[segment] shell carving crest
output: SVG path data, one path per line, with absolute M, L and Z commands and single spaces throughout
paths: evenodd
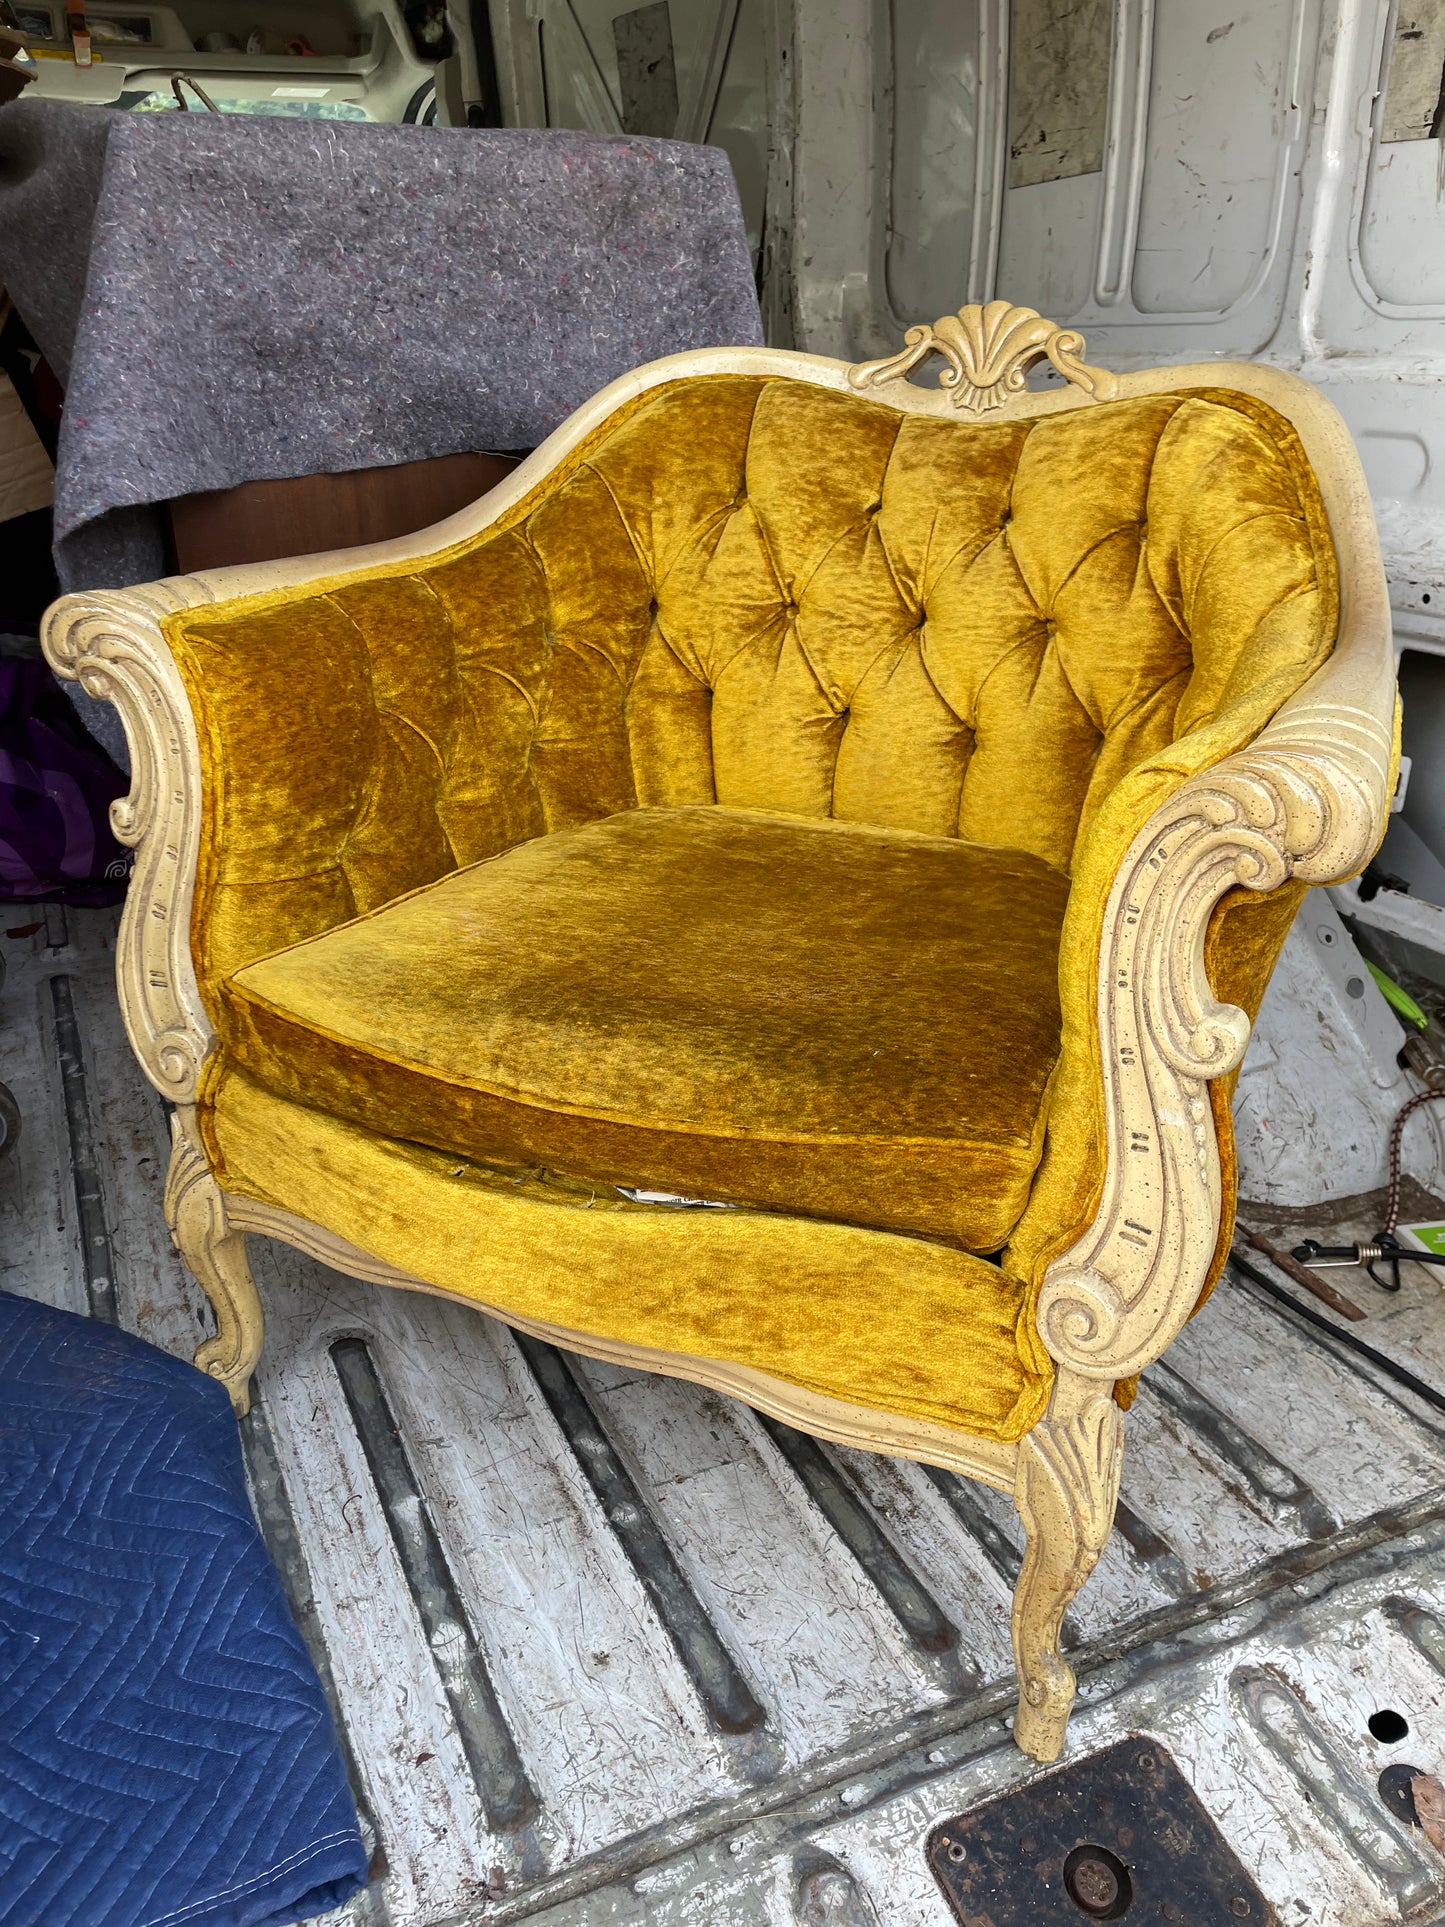
M 931 324 L 917 324 L 906 331 L 904 348 L 891 357 L 854 365 L 849 371 L 849 383 L 859 390 L 906 376 L 935 351 L 948 363 L 940 379 L 957 407 L 977 416 L 998 408 L 1024 388 L 1028 369 L 1046 358 L 1060 374 L 1098 401 L 1111 399 L 1117 388 L 1113 375 L 1081 362 L 1084 338 L 1076 331 L 1062 329 L 1033 310 L 997 299 L 985 305 L 972 304 Z

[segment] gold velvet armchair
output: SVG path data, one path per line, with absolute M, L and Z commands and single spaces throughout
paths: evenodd
M 1307 383 L 1265 366 L 1215 364 L 1112 376 L 1081 362 L 1082 340 L 1001 301 L 912 331 L 900 356 L 861 367 L 760 349 L 696 352 L 643 368 L 608 387 L 476 506 L 424 533 L 377 547 L 62 599 L 45 631 L 51 665 L 122 711 L 136 772 L 115 828 L 138 852 L 120 945 L 119 990 L 136 1054 L 175 1112 L 167 1216 L 218 1320 L 197 1358 L 244 1405 L 263 1330 L 243 1234 L 277 1236 L 358 1277 L 452 1295 L 572 1349 L 702 1381 L 825 1438 L 949 1466 L 1013 1496 L 1028 1539 L 1013 1612 L 1021 1748 L 1057 1757 L 1075 1686 L 1059 1648 L 1060 1618 L 1109 1536 L 1133 1382 L 1195 1311 L 1225 1259 L 1233 1209 L 1230 1091 L 1273 962 L 1303 890 L 1360 869 L 1379 839 L 1392 778 L 1393 654 L 1370 504 L 1347 431 Z M 939 388 L 906 379 L 933 350 L 946 361 Z M 1064 385 L 1030 391 L 1024 371 L 1046 356 Z

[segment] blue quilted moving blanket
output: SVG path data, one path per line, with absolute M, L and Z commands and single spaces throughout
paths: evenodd
M 328 1707 L 249 1507 L 235 1425 L 224 1389 L 198 1371 L 125 1333 L 0 1292 L 0 1927 L 282 1927 L 338 1906 L 365 1880 L 366 1858 Z

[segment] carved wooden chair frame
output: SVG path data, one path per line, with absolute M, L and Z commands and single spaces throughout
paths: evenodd
M 1046 1272 L 1037 1316 L 1057 1372 L 1046 1416 L 1015 1445 L 809 1393 L 754 1369 L 616 1343 L 494 1310 L 499 1319 L 584 1354 L 682 1377 L 736 1396 L 818 1437 L 949 1467 L 1013 1497 L 1027 1537 L 1011 1618 L 1020 1694 L 1014 1737 L 1036 1759 L 1059 1756 L 1075 1678 L 1059 1651 L 1062 1614 L 1095 1565 L 1112 1529 L 1125 1423 L 1111 1388 L 1159 1357 L 1194 1310 L 1215 1247 L 1222 1207 L 1221 1165 L 1204 1084 L 1238 1065 L 1250 1034 L 1245 1013 L 1213 999 L 1202 961 L 1210 911 L 1233 885 L 1267 891 L 1291 876 L 1326 885 L 1361 869 L 1379 841 L 1393 779 L 1394 666 L 1389 611 L 1369 497 L 1348 431 L 1328 403 L 1304 381 L 1266 365 L 1214 363 L 1112 375 L 1081 362 L 1082 338 L 1003 301 L 909 330 L 901 354 L 861 366 L 771 349 L 706 349 L 664 359 L 621 377 L 581 408 L 528 460 L 480 501 L 432 528 L 372 547 L 178 577 L 123 592 L 67 595 L 48 613 L 43 644 L 53 669 L 121 710 L 134 767 L 130 794 L 112 807 L 115 832 L 137 855 L 119 938 L 118 991 L 132 1046 L 152 1083 L 174 1106 L 165 1213 L 179 1251 L 211 1299 L 219 1329 L 195 1356 L 244 1409 L 262 1342 L 262 1312 L 244 1248 L 246 1231 L 279 1238 L 346 1274 L 407 1289 L 438 1289 L 273 1206 L 222 1193 L 208 1167 L 194 1120 L 197 1084 L 215 1038 L 194 977 L 189 930 L 201 829 L 201 763 L 192 711 L 160 625 L 170 613 L 372 565 L 421 558 L 487 528 L 631 397 L 681 377 L 718 374 L 789 377 L 843 393 L 861 390 L 902 413 L 1018 420 L 1121 398 L 1200 387 L 1229 387 L 1266 401 L 1295 425 L 1323 495 L 1341 570 L 1340 630 L 1334 654 L 1248 747 L 1185 783 L 1150 819 L 1120 863 L 1106 911 L 1097 983 L 1107 1140 L 1107 1172 L 1095 1222 Z M 939 388 L 915 387 L 906 375 L 934 351 L 947 362 Z M 1066 385 L 1030 391 L 1026 371 L 1046 358 Z

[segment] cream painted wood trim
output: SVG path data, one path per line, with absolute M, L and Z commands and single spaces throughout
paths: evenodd
M 47 612 L 42 643 L 52 670 L 119 709 L 131 753 L 132 779 L 129 794 L 111 805 L 111 825 L 118 840 L 138 852 L 120 926 L 117 959 L 118 994 L 131 1044 L 149 1079 L 162 1094 L 181 1106 L 193 1102 L 202 1066 L 213 1048 L 214 1034 L 200 996 L 190 946 L 190 922 L 201 830 L 201 764 L 195 723 L 177 666 L 159 626 L 170 612 L 210 599 L 186 578 L 175 578 L 127 591 L 66 595 Z
M 1387 806 L 1391 759 L 1392 667 L 1375 677 L 1374 704 L 1315 700 L 1318 678 L 1244 751 L 1187 783 L 1151 818 L 1119 866 L 1105 913 L 1097 995 L 1106 1125 L 1106 1174 L 1100 1210 L 1090 1230 L 1046 1271 L 1039 1304 L 1040 1336 L 1058 1363 L 1087 1378 L 1109 1382 L 1141 1370 L 1161 1354 L 1194 1309 L 1214 1251 L 1223 1205 L 1219 1157 L 1205 1083 L 1234 1069 L 1244 1056 L 1251 1028 L 1245 1012 L 1214 1000 L 1204 972 L 1204 939 L 1214 905 L 1234 885 L 1266 891 L 1294 876 L 1315 884 L 1337 881 L 1362 867 L 1377 843 Z
M 1011 1633 L 1021 1697 L 1013 1728 L 1016 1742 L 1026 1753 L 1045 1761 L 1059 1757 L 1075 1693 L 1075 1676 L 1061 1653 L 1063 1612 L 1098 1563 L 1112 1529 L 1122 1468 L 1124 1417 L 1110 1394 L 1095 1391 L 1079 1411 L 1066 1419 L 1047 1418 L 1021 1441 L 1014 1498 L 1026 1535 L 1026 1551 L 1014 1594 Z
M 177 1106 L 172 1115 L 172 1153 L 164 1195 L 164 1214 L 177 1250 L 205 1291 L 217 1321 L 217 1335 L 201 1344 L 193 1357 L 195 1365 L 227 1386 L 239 1416 L 248 1411 L 250 1379 L 263 1349 L 264 1317 L 240 1227 L 228 1216 L 227 1201 L 209 1167 L 196 1126 L 194 1106 Z
M 996 299 L 984 305 L 972 304 L 931 324 L 917 324 L 906 331 L 904 349 L 893 356 L 856 365 L 848 371 L 851 385 L 860 390 L 906 376 L 935 352 L 947 362 L 940 383 L 957 408 L 977 416 L 991 412 L 1025 390 L 1027 371 L 1046 358 L 1057 372 L 1093 399 L 1111 400 L 1118 390 L 1114 375 L 1081 362 L 1084 336 L 1046 320 L 1035 310 Z
M 275 1237 L 340 1272 L 370 1282 L 445 1298 L 562 1348 L 614 1364 L 689 1380 L 740 1400 L 811 1435 L 836 1443 L 946 1467 L 1013 1495 L 1019 1446 L 981 1439 L 931 1422 L 894 1415 L 813 1392 L 749 1367 L 635 1345 L 525 1317 L 403 1272 L 324 1228 L 270 1204 L 231 1193 L 224 1198 L 229 1227 Z

